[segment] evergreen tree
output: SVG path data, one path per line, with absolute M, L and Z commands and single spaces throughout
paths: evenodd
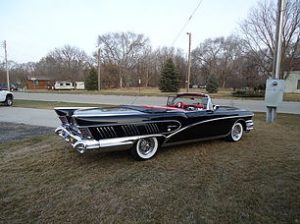
M 164 64 L 161 72 L 161 76 L 159 88 L 162 92 L 178 92 L 179 90 L 179 84 L 180 84 L 179 80 L 179 76 L 176 70 L 175 64 L 171 58 L 169 58 Z
M 95 68 L 92 68 L 90 71 L 88 76 L 86 77 L 85 82 L 85 88 L 88 90 L 97 90 L 98 88 L 98 77 L 97 72 Z
M 219 86 L 217 78 L 213 75 L 209 75 L 206 86 L 206 89 L 208 93 L 217 93 L 218 91 L 218 86 Z

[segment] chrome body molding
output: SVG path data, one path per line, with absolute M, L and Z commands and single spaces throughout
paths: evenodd
M 138 140 L 142 138 L 157 137 L 165 137 L 161 134 L 145 135 L 136 136 L 120 137 L 118 138 L 104 139 L 97 140 L 93 139 L 84 139 L 79 136 L 72 134 L 70 130 L 69 131 L 67 127 L 59 126 L 55 131 L 55 133 L 61 137 L 66 141 L 72 143 L 72 147 L 82 154 L 86 152 L 86 151 L 98 149 L 101 151 L 117 151 L 130 149 L 135 143 Z
M 185 126 L 185 127 L 178 130 L 167 136 L 167 140 L 168 139 L 181 132 L 192 127 L 202 124 L 215 121 L 229 119 L 243 118 L 248 117 L 248 115 L 246 116 L 228 116 L 219 118 L 215 118 L 206 120 L 191 124 L 192 125 Z M 251 120 L 250 119 L 249 123 L 247 123 L 249 121 L 246 121 L 246 125 L 246 130 L 252 130 L 250 129 L 247 128 L 248 126 L 247 124 L 250 124 L 249 125 L 249 128 L 250 128 L 251 126 L 253 130 L 253 121 Z M 252 123 L 252 126 L 251 125 Z

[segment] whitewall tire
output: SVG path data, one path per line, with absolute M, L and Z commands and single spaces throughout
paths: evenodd
M 138 140 L 134 147 L 133 147 L 131 152 L 133 157 L 138 160 L 147 160 L 153 158 L 156 154 L 158 150 L 159 146 L 159 143 L 157 138 L 155 137 L 151 137 L 147 138 L 143 138 Z
M 239 122 L 235 122 L 237 123 L 234 123 L 231 129 L 230 133 L 228 137 L 228 139 L 234 142 L 236 142 L 240 140 L 242 138 L 243 134 L 243 125 Z

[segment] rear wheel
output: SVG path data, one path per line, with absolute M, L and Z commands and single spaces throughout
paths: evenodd
M 234 123 L 231 129 L 230 133 L 227 138 L 231 141 L 237 142 L 238 141 L 242 138 L 243 132 L 243 125 L 239 122 L 235 122 L 237 123 Z
M 7 96 L 6 98 L 5 105 L 8 106 L 12 106 L 13 104 L 13 100 L 12 96 Z
M 147 160 L 153 158 L 156 154 L 159 147 L 159 143 L 157 138 L 155 137 L 148 137 L 150 138 L 145 138 L 139 139 L 131 151 L 133 157 L 137 160 Z

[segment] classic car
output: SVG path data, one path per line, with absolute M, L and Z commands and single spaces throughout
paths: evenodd
M 68 142 L 80 153 L 84 153 L 91 150 L 107 151 L 120 150 L 131 150 L 132 156 L 138 160 L 145 160 L 150 159 L 155 156 L 159 148 L 165 146 L 176 145 L 183 143 L 220 138 L 226 138 L 232 141 L 236 142 L 240 140 L 245 132 L 248 132 L 253 129 L 252 112 L 246 110 L 233 107 L 214 105 L 209 95 L 200 93 L 182 93 L 175 96 L 169 97 L 166 106 L 142 106 L 124 105 L 107 108 L 78 108 L 66 107 L 54 108 L 62 124 L 54 131 Z

